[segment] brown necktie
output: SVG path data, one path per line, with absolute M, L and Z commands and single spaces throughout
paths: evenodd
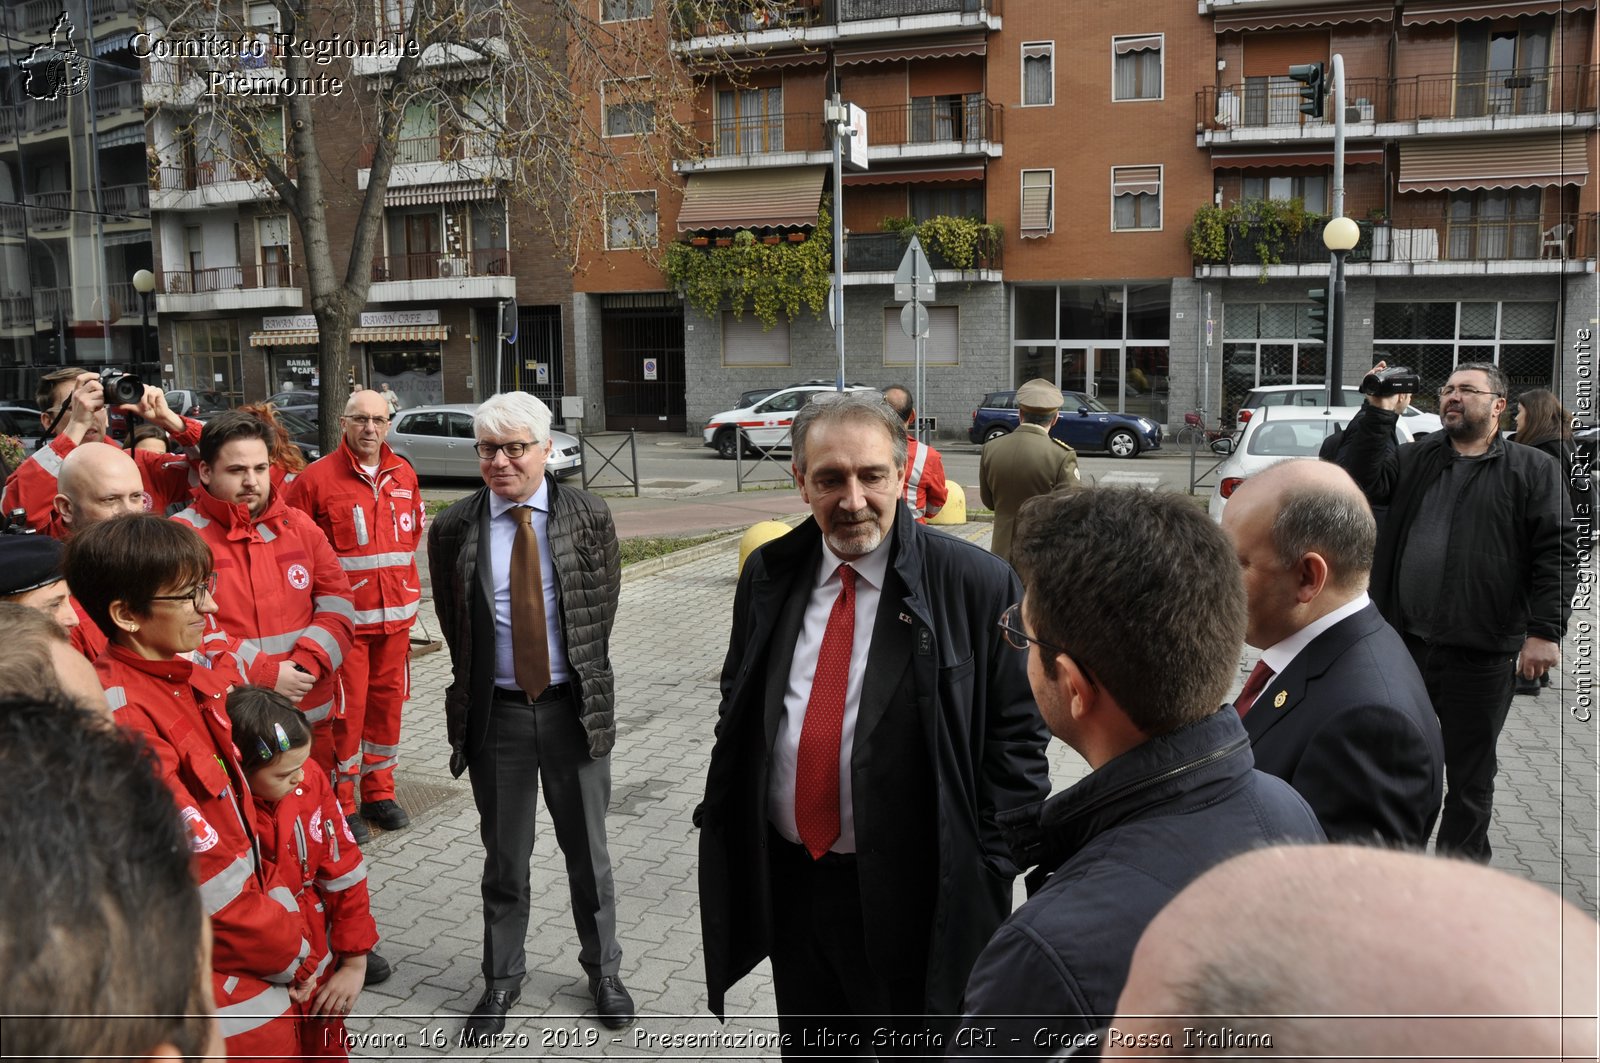
M 1241 718 L 1247 714 L 1257 698 L 1274 674 L 1264 661 L 1258 660 L 1234 704 Z
M 510 587 L 512 638 L 515 678 L 520 688 L 532 699 L 536 699 L 550 684 L 550 671 L 545 604 L 538 539 L 532 523 L 533 509 L 527 506 L 518 506 L 511 510 L 518 523 L 510 564 Z

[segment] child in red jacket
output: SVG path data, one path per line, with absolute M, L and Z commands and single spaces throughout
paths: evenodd
M 365 862 L 327 780 L 318 770 L 305 771 L 313 738 L 302 713 L 284 696 L 265 688 L 246 686 L 234 689 L 226 700 L 235 740 L 256 806 L 264 861 L 275 865 L 282 881 L 294 890 L 310 931 L 315 974 L 303 987 L 311 993 L 301 1007 L 301 1047 L 303 1055 L 347 1059 L 344 1022 L 364 984 L 368 955 L 379 939 L 370 910 Z

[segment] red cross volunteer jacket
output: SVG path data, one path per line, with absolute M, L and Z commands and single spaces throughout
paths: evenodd
M 239 642 L 235 652 L 248 683 L 273 688 L 280 663 L 294 662 L 312 675 L 315 684 L 298 705 L 313 725 L 329 718 L 338 699 L 337 673 L 353 639 L 354 608 L 349 584 L 325 535 L 303 512 L 286 506 L 275 491 L 260 516 L 252 519 L 246 506 L 220 500 L 200 490 L 188 506 L 173 517 L 194 527 L 212 550 L 217 578 L 217 625 Z
M 19 507 L 25 509 L 28 526 L 57 538 L 65 538 L 66 526 L 54 519 L 54 498 L 57 492 L 57 479 L 62 461 L 78 444 L 58 434 L 47 447 L 41 447 L 13 472 L 6 482 L 3 505 L 6 512 Z M 174 503 L 187 500 L 191 489 L 189 461 L 185 456 L 134 449 L 126 451 L 139 467 L 149 501 L 148 510 L 161 515 Z M 196 420 L 184 417 L 184 431 L 170 435 L 173 446 L 192 447 L 198 443 L 203 424 Z
M 343 439 L 336 450 L 309 465 L 286 489 L 285 502 L 307 513 L 326 534 L 352 587 L 355 607 L 354 622 L 358 635 L 387 634 L 407 630 L 413 625 L 422 593 L 414 554 L 423 526 L 424 512 L 417 477 L 409 464 L 382 445 L 376 478 L 368 475 Z

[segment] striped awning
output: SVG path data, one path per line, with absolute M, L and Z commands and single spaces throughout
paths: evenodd
M 1318 152 L 1273 150 L 1269 149 L 1234 149 L 1214 148 L 1211 153 L 1211 162 L 1214 169 L 1250 169 L 1316 167 L 1333 166 L 1334 154 L 1331 150 Z M 1384 148 L 1347 148 L 1345 154 L 1345 166 L 1380 165 L 1384 162 Z
M 1402 15 L 1402 25 L 1407 26 L 1507 18 L 1529 15 L 1555 14 L 1595 9 L 1597 0 L 1408 0 Z
M 982 55 L 986 54 L 986 38 L 980 35 L 898 43 L 894 46 L 835 52 L 835 65 L 840 66 L 886 62 Z
M 350 342 L 357 343 L 442 342 L 448 338 L 448 326 L 443 325 L 417 326 L 356 327 L 351 330 Z
M 1277 30 L 1349 24 L 1374 21 L 1390 22 L 1393 15 L 1393 4 L 1376 4 L 1368 0 L 1341 3 L 1336 0 L 1326 0 L 1322 4 L 1289 10 L 1278 8 L 1217 14 L 1214 19 L 1214 31 L 1218 33 L 1263 30 Z
M 1114 39 L 1113 51 L 1117 56 L 1142 51 L 1159 50 L 1162 46 L 1162 37 L 1158 35 L 1146 35 L 1148 36 L 1126 37 Z
M 465 181 L 452 183 L 401 187 L 388 189 L 385 196 L 385 206 L 390 207 L 461 202 L 494 199 L 501 195 L 499 185 L 477 181 Z
M 308 330 L 280 330 L 251 332 L 249 344 L 253 347 L 288 346 L 316 346 L 319 341 L 319 332 L 316 328 Z
M 986 174 L 983 166 L 953 166 L 936 168 L 923 168 L 908 170 L 885 170 L 875 169 L 863 172 L 844 174 L 844 183 L 848 186 L 862 186 L 967 182 L 982 180 Z
M 827 167 L 810 166 L 698 173 L 689 176 L 676 226 L 678 232 L 723 229 L 810 226 L 817 223 L 823 182 Z
M 1113 196 L 1146 194 L 1159 196 L 1161 188 L 1161 166 L 1128 166 L 1113 168 Z
M 1466 189 L 1584 185 L 1589 172 L 1585 146 L 1586 133 L 1553 132 L 1524 136 L 1495 135 L 1437 140 L 1412 138 L 1400 142 L 1400 169 L 1398 189 L 1401 193 Z
M 766 53 L 735 59 L 725 59 L 717 62 L 716 69 L 720 71 L 767 69 L 816 65 L 825 64 L 828 60 L 827 52 L 820 51 L 802 51 L 779 54 Z

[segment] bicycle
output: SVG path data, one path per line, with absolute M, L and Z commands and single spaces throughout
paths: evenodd
M 1185 425 L 1174 435 L 1175 442 L 1180 445 L 1209 445 L 1219 439 L 1229 437 L 1233 432 L 1220 426 L 1210 428 L 1205 424 L 1203 411 L 1193 410 L 1184 415 Z

